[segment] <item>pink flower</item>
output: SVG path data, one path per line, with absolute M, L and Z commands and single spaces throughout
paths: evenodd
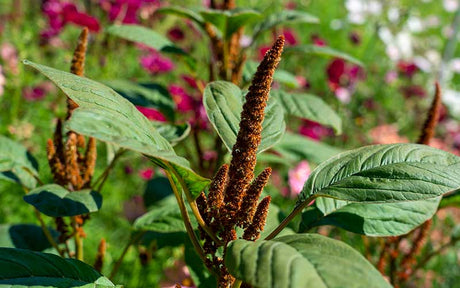
M 288 175 L 288 183 L 290 187 L 290 195 L 282 195 L 285 196 L 294 197 L 300 194 L 303 188 L 305 182 L 308 178 L 311 172 L 311 170 L 308 162 L 306 161 L 302 161 L 294 168 L 289 170 Z
M 12 44 L 4 42 L 0 47 L 0 56 L 6 65 L 9 70 L 13 75 L 17 75 L 19 72 L 18 68 L 19 62 L 17 51 L 15 47 Z
M 381 125 L 374 128 L 369 131 L 369 134 L 371 139 L 374 144 L 386 144 L 403 143 L 407 143 L 408 139 L 399 135 L 397 127 L 395 125 L 385 124 L 386 125 Z
M 296 45 L 298 43 L 297 38 L 294 31 L 291 29 L 286 28 L 286 29 L 283 30 L 283 34 L 285 38 L 286 44 L 289 45 Z
M 156 109 L 147 107 L 140 106 L 136 106 L 137 109 L 146 117 L 150 120 L 158 121 L 162 122 L 166 122 L 167 121 L 164 115 Z
M 151 179 L 152 178 L 154 174 L 154 170 L 151 168 L 145 168 L 147 169 L 143 169 L 139 171 L 139 175 L 142 179 L 147 181 Z
M 173 84 L 171 85 L 170 85 L 168 89 L 173 99 L 176 104 L 177 108 L 180 112 L 186 112 L 194 110 L 195 105 L 194 102 L 193 98 L 185 91 L 185 89 L 178 85 Z
M 185 36 L 184 32 L 180 28 L 176 27 L 172 28 L 168 31 L 168 38 L 172 40 L 173 41 L 180 41 L 184 40 Z
M 304 119 L 302 122 L 302 124 L 299 129 L 299 133 L 314 140 L 318 141 L 325 137 L 333 134 L 332 129 L 328 128 L 327 128 L 316 122 L 310 120 Z
M 54 90 L 54 85 L 48 81 L 45 81 L 33 87 L 26 87 L 24 88 L 22 93 L 24 98 L 29 101 L 35 101 L 40 100 L 46 96 L 49 92 Z
M 135 24 L 139 22 L 137 18 L 139 11 L 147 5 L 152 4 L 159 7 L 159 0 L 100 0 L 100 5 L 102 9 L 108 12 L 110 22 L 119 20 L 125 24 Z
M 218 155 L 217 154 L 217 153 L 218 152 L 210 150 L 212 151 L 204 151 L 203 156 L 202 155 L 203 160 L 207 161 L 216 160 Z
M 179 284 L 183 288 L 196 288 L 190 275 L 190 271 L 184 262 L 180 260 L 175 262 L 173 267 L 167 268 L 164 272 L 165 280 L 161 282 L 159 286 L 162 288 L 173 288 L 177 287 L 176 284 Z
M 326 40 L 322 38 L 318 35 L 317 34 L 313 34 L 311 37 L 311 41 L 313 42 L 313 45 L 318 46 L 327 46 L 327 44 Z
M 415 63 L 414 62 L 402 61 L 402 60 L 397 63 L 398 72 L 407 77 L 410 78 L 416 73 L 419 69 Z
M 6 83 L 6 79 L 2 72 L 2 67 L 0 64 L 0 96 L 2 96 L 4 92 L 4 86 Z
M 298 75 L 296 76 L 295 77 L 298 84 L 301 88 L 309 89 L 310 88 L 310 84 L 308 80 L 305 77 Z
M 152 51 L 149 55 L 143 56 L 140 58 L 140 62 L 143 68 L 152 74 L 166 73 L 174 69 L 174 65 L 172 61 L 168 58 L 161 56 L 159 52 L 155 51 Z
M 398 75 L 396 71 L 390 71 L 386 73 L 385 78 L 385 82 L 389 84 L 390 84 L 396 81 L 398 77 Z
M 356 65 L 352 65 L 339 58 L 336 58 L 330 62 L 327 68 L 326 72 L 328 76 L 328 83 L 331 90 L 335 93 L 337 98 L 343 103 L 348 103 L 354 90 L 354 86 L 359 79 L 363 77 L 361 68 Z

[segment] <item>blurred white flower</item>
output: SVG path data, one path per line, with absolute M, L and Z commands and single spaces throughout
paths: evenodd
M 459 6 L 459 1 L 457 0 L 443 0 L 443 5 L 445 10 L 449 12 L 453 12 L 457 10 Z
M 409 30 L 410 31 L 414 33 L 422 32 L 424 29 L 423 23 L 422 22 L 420 18 L 413 16 L 411 16 L 407 21 L 407 26 Z
M 455 116 L 460 116 L 460 92 L 458 91 L 453 90 L 449 89 L 445 89 L 443 93 L 443 101 L 446 105 L 452 114 L 457 115 Z
M 452 72 L 459 74 L 460 72 L 460 58 L 456 58 L 452 59 L 449 63 L 449 67 Z
M 382 5 L 379 1 L 357 0 L 348 0 L 345 2 L 345 6 L 348 11 L 348 18 L 351 23 L 359 24 L 363 24 L 365 21 L 367 16 L 372 15 L 377 15 L 381 14 L 382 10 Z
M 247 35 L 242 35 L 242 37 L 240 39 L 240 46 L 243 47 L 247 47 L 251 44 L 253 40 L 252 37 L 251 37 Z
M 345 104 L 349 103 L 351 100 L 351 93 L 349 89 L 343 87 L 339 87 L 335 92 L 335 94 L 339 101 Z
M 392 7 L 388 9 L 387 16 L 390 22 L 394 22 L 393 23 L 399 20 L 400 14 L 399 9 L 395 7 Z

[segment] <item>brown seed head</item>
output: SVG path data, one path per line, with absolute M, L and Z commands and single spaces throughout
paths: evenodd
M 229 167 L 227 164 L 223 164 L 219 169 L 213 179 L 210 185 L 208 196 L 208 212 L 210 213 L 210 217 L 216 218 L 217 216 L 216 214 L 223 205 L 224 196 L 224 192 L 225 186 L 227 182 L 227 175 Z
M 253 171 L 255 167 L 257 150 L 261 140 L 262 125 L 264 118 L 264 110 L 266 106 L 275 70 L 280 60 L 284 44 L 284 37 L 280 36 L 270 50 L 266 53 L 264 58 L 257 69 L 246 97 L 246 101 L 243 107 L 239 129 L 235 145 L 232 150 L 232 158 L 229 170 L 229 182 L 225 193 L 226 215 L 230 218 L 234 218 L 241 204 L 241 200 L 247 187 L 254 177 Z
M 84 76 L 84 69 L 86 52 L 87 48 L 88 32 L 88 28 L 85 27 L 82 31 L 79 37 L 77 46 L 75 50 L 73 55 L 72 62 L 70 70 L 73 74 L 80 76 Z M 75 110 L 78 106 L 74 101 L 67 97 L 67 105 L 68 111 L 66 119 L 69 119 L 73 110 Z
M 77 134 L 72 132 L 68 134 L 68 139 L 66 143 L 65 152 L 65 169 L 68 183 L 71 184 L 71 190 L 79 190 L 82 186 L 82 181 L 79 167 L 78 163 L 77 144 Z
M 423 127 L 422 132 L 417 142 L 418 144 L 422 144 L 429 145 L 430 140 L 432 139 L 435 133 L 435 129 L 439 119 L 440 113 L 440 108 L 442 104 L 441 99 L 441 90 L 440 85 L 437 81 L 435 84 L 435 95 L 429 110 L 428 115 Z
M 244 232 L 243 237 L 243 239 L 253 241 L 257 240 L 260 236 L 260 232 L 263 231 L 268 213 L 269 203 L 270 205 L 271 198 L 270 196 L 266 196 L 259 204 L 257 208 L 256 212 L 252 220 L 252 222 L 249 226 Z
M 106 252 L 106 240 L 103 238 L 101 238 L 98 248 L 98 251 L 96 257 L 95 262 L 93 266 L 94 267 L 96 271 L 101 272 L 102 270 L 103 265 Z

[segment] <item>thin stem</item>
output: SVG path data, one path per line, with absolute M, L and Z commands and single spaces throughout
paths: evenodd
M 37 218 L 40 223 L 40 225 L 45 236 L 50 244 L 54 247 L 61 257 L 64 257 L 64 252 L 60 249 L 58 245 L 54 240 L 49 230 L 46 226 L 40 212 L 35 208 L 34 207 L 34 211 Z
M 129 242 L 127 243 L 118 259 L 115 263 L 114 267 L 113 267 L 109 277 L 109 279 L 113 279 L 116 274 L 118 271 L 131 245 L 135 243 L 142 238 L 142 236 L 147 232 L 143 232 L 138 234 L 134 237 L 131 237 Z
M 36 175 L 27 167 L 21 167 L 36 180 L 40 186 L 43 186 L 44 184 L 44 182 Z
M 117 152 L 112 160 L 100 176 L 94 182 L 92 186 L 93 187 L 99 186 L 96 189 L 97 192 L 100 192 L 107 179 L 110 172 L 113 168 L 114 167 L 116 162 L 127 150 L 123 149 L 122 149 Z
M 195 233 L 191 224 L 189 216 L 182 197 L 169 171 L 165 171 L 166 175 L 170 183 L 175 196 L 178 203 L 185 226 L 193 246 L 194 246 L 195 250 L 202 261 L 205 263 L 207 262 L 207 258 Z M 217 273 L 206 266 L 209 270 L 217 276 Z
M 309 197 L 303 202 L 294 209 L 278 226 L 278 227 L 273 230 L 264 240 L 270 240 L 277 236 L 288 224 L 293 218 L 311 203 L 317 196 L 316 195 L 312 195 Z
M 83 261 L 83 240 L 80 235 L 77 222 L 75 218 L 76 217 L 71 217 L 72 226 L 74 230 L 75 251 L 75 258 L 78 260 Z
M 450 239 L 452 240 L 442 245 L 437 249 L 431 252 L 426 255 L 421 260 L 417 261 L 417 264 L 414 268 L 414 272 L 419 269 L 426 265 L 432 258 L 434 256 L 439 254 L 449 247 L 450 246 L 454 245 L 458 240 L 459 239 Z
M 191 195 L 191 194 L 182 178 L 177 173 L 169 164 L 168 166 L 169 168 L 174 174 L 180 183 L 192 211 L 199 225 L 211 238 L 215 243 L 219 245 L 223 245 L 223 242 L 219 240 L 211 229 L 205 222 L 200 213 L 196 203 Z

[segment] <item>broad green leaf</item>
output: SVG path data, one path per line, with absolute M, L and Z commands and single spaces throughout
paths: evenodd
M 291 73 L 285 70 L 280 69 L 276 69 L 276 70 L 273 76 L 274 81 L 281 83 L 285 85 L 290 88 L 298 88 L 299 84 L 294 74 Z M 244 65 L 243 73 L 242 77 L 243 79 L 243 83 L 250 83 L 253 77 L 257 70 L 259 63 L 255 61 L 246 61 Z
M 173 194 L 173 190 L 172 189 L 169 180 L 165 177 L 161 176 L 159 177 L 155 177 L 147 182 L 147 184 L 143 195 L 144 205 L 148 208 L 158 202 Z
M 114 25 L 107 28 L 107 33 L 117 36 L 124 39 L 138 43 L 141 43 L 156 50 L 167 53 L 170 53 L 186 55 L 186 53 L 180 48 L 176 46 L 167 38 L 151 29 L 142 26 L 136 25 L 128 25 Z
M 191 129 L 190 125 L 188 123 L 180 124 L 171 124 L 160 122 L 155 121 L 151 123 L 160 134 L 163 137 L 167 140 L 173 145 L 174 145 L 186 138 L 189 134 Z
M 359 60 L 343 52 L 336 50 L 332 48 L 328 47 L 313 45 L 299 45 L 295 46 L 286 47 L 284 50 L 285 53 L 291 53 L 291 52 L 304 54 L 311 55 L 315 55 L 332 57 L 341 58 L 349 62 L 356 64 L 360 66 L 364 66 L 364 64 Z
M 210 121 L 213 126 L 223 141 L 228 150 L 231 151 L 237 136 L 243 103 L 242 91 L 235 85 L 229 82 L 221 81 L 216 81 L 207 85 L 204 92 L 203 103 Z M 265 112 L 265 118 L 263 123 L 262 138 L 258 151 L 261 152 L 269 148 L 281 139 L 285 130 L 284 114 L 280 112 L 281 108 L 275 99 L 270 96 Z
M 301 160 L 305 160 L 310 161 L 316 163 L 321 163 L 334 156 L 338 154 L 342 151 L 337 148 L 328 145 L 323 143 L 311 140 L 306 137 L 288 132 L 286 132 L 280 142 L 275 145 L 272 149 L 283 155 L 283 157 L 290 159 L 294 162 L 297 162 Z
M 298 234 L 279 237 L 269 241 L 259 241 L 255 242 L 243 240 L 230 241 L 225 258 L 226 265 L 230 273 L 237 278 L 255 287 L 262 288 L 287 287 L 305 287 L 326 288 L 353 287 L 357 288 L 384 287 L 391 287 L 375 268 L 358 252 L 345 243 L 315 234 Z M 360 279 L 355 279 L 358 274 Z
M 373 204 L 365 203 L 350 203 L 330 198 L 320 198 L 316 200 L 316 204 L 319 210 L 323 210 L 323 217 L 312 222 L 308 219 L 301 223 L 301 227 L 299 232 L 304 232 L 315 226 L 328 225 L 336 226 L 352 232 L 369 236 L 397 236 L 405 234 L 409 232 L 429 219 L 435 214 L 441 197 L 431 199 L 396 203 L 377 203 Z M 329 207 L 334 205 L 330 202 L 341 202 L 334 210 Z M 305 213 L 306 218 L 311 216 Z M 304 214 L 302 214 L 302 220 L 304 220 Z
M 256 27 L 253 39 L 254 38 L 257 38 L 260 33 L 271 29 L 277 26 L 282 25 L 294 23 L 319 23 L 319 19 L 316 17 L 308 13 L 303 11 L 289 10 L 285 10 L 266 16 L 263 21 Z
M 38 163 L 25 147 L 18 143 L 4 136 L 0 135 L 0 180 L 5 180 L 19 183 L 29 189 L 36 187 L 36 181 L 32 175 L 38 176 Z
M 181 213 L 177 205 L 174 195 L 172 195 L 149 207 L 150 211 L 145 214 L 137 219 L 134 223 L 133 227 L 137 230 L 158 232 L 162 233 L 166 233 L 179 232 L 186 231 L 184 223 L 182 219 Z
M 115 91 L 135 105 L 146 107 L 155 108 L 164 114 L 169 119 L 174 120 L 174 114 L 175 104 L 168 90 L 162 85 L 155 83 L 137 83 L 126 80 L 117 79 L 117 80 L 104 81 L 104 84 L 115 90 Z
M 204 26 L 204 20 L 202 16 L 198 13 L 192 10 L 185 8 L 177 6 L 172 6 L 168 7 L 163 7 L 157 10 L 156 9 L 156 13 L 169 14 L 174 15 L 192 20 L 200 26 Z
M 251 9 L 246 9 L 239 8 L 231 10 L 216 10 L 210 9 L 201 11 L 200 13 L 204 20 L 214 25 L 221 33 L 225 39 L 229 39 L 239 28 L 244 26 L 260 18 L 261 17 L 260 13 L 256 11 Z
M 288 115 L 304 118 L 317 122 L 323 125 L 332 127 L 338 135 L 342 133 L 342 122 L 340 118 L 334 110 L 320 98 L 314 95 L 301 93 L 290 93 L 278 90 L 271 90 L 271 96 L 278 99 L 281 105 L 285 110 Z
M 110 280 L 102 275 L 87 264 L 74 259 L 65 259 L 55 255 L 51 254 L 35 252 L 21 249 L 7 248 L 0 248 L 0 287 L 29 287 L 37 288 L 54 287 L 58 288 L 81 287 L 92 287 L 97 288 L 120 287 L 114 285 Z
M 18 224 L 12 225 L 6 224 L 2 224 L 0 227 L 0 247 L 13 248 L 25 249 L 40 252 L 52 247 L 45 235 L 41 227 L 33 224 Z M 49 229 L 54 239 L 57 240 L 59 233 L 53 229 Z
M 310 196 L 336 198 L 334 199 L 356 202 L 390 203 L 422 200 L 436 197 L 460 187 L 460 157 L 441 150 L 424 145 L 414 144 L 389 144 L 387 145 L 373 145 L 363 147 L 342 153 L 319 165 L 310 175 L 299 197 L 299 203 L 304 201 Z
M 108 87 L 92 80 L 25 60 L 24 63 L 33 67 L 49 78 L 69 97 L 80 106 L 73 113 L 71 118 L 67 123 L 68 128 L 80 134 L 90 136 L 102 141 L 115 143 L 121 147 L 139 152 L 149 156 L 152 161 L 164 169 L 170 169 L 169 164 L 183 179 L 193 197 L 197 197 L 202 190 L 207 186 L 209 180 L 200 176 L 191 170 L 188 161 L 184 158 L 177 156 L 169 142 L 156 131 L 148 119 L 144 116 L 127 100 Z
M 87 189 L 85 190 L 71 192 L 63 187 L 56 184 L 49 184 L 35 188 L 23 197 L 25 201 L 33 206 L 38 210 L 44 214 L 53 217 L 59 217 L 80 215 L 98 211 L 102 205 L 102 196 L 98 192 Z

